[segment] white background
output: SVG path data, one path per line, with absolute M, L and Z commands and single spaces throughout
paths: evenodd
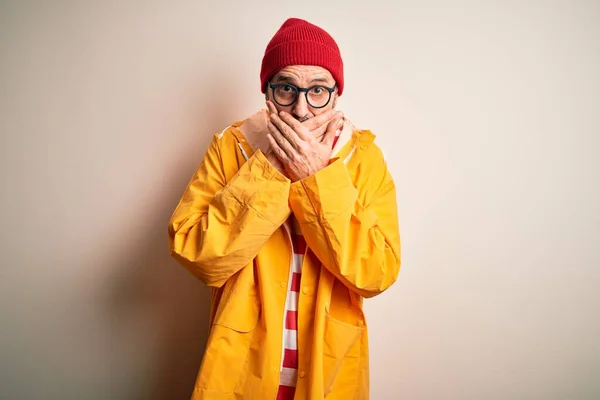
M 592 399 L 600 397 L 600 250 L 600 162 L 600 5 L 593 1 L 318 1 L 288 2 L 112 1 L 3 1 L 0 6 L 0 88 L 2 221 L 0 287 L 0 398 L 9 399 L 189 399 L 206 337 L 207 290 L 168 255 L 167 221 L 213 134 L 264 107 L 259 85 L 260 62 L 267 42 L 287 17 L 302 17 L 325 28 L 337 39 L 345 62 L 346 88 L 339 105 L 357 126 L 375 131 L 397 184 L 404 261 L 398 282 L 386 293 L 365 303 L 371 332 L 372 399 Z

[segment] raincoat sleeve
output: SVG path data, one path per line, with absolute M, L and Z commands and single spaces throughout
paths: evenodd
M 372 297 L 382 292 L 391 286 L 397 278 L 401 264 L 400 243 L 395 185 L 382 156 L 365 167 L 370 169 L 369 179 L 361 183 L 366 186 L 357 189 L 354 185 L 343 161 L 338 159 L 314 175 L 291 184 L 290 201 L 293 212 L 300 224 L 301 230 L 309 247 L 325 267 L 351 290 L 364 297 Z M 368 203 L 361 203 L 358 189 L 360 189 L 361 197 L 367 199 Z
M 246 265 L 251 264 L 261 247 L 277 228 L 282 225 L 291 212 L 288 201 L 290 181 L 272 166 L 261 151 L 256 151 L 231 179 L 227 182 L 224 174 L 219 142 L 216 136 L 209 147 L 203 160 L 189 183 L 170 220 L 168 230 L 171 255 L 208 286 L 220 287 L 234 274 Z

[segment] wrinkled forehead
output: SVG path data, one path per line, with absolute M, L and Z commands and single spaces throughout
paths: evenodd
M 300 65 L 294 65 L 290 66 L 287 66 L 278 71 L 271 80 L 273 83 L 280 82 L 290 83 L 301 86 L 304 86 L 312 84 L 334 85 L 335 81 L 331 73 L 326 69 L 320 66 Z

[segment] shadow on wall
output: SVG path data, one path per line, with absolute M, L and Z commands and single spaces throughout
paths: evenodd
M 167 225 L 173 211 L 188 182 L 201 160 L 213 134 L 237 119 L 232 115 L 238 108 L 218 97 L 223 93 L 222 82 L 219 88 L 206 88 L 221 79 L 214 77 L 207 84 L 202 84 L 202 97 L 197 103 L 200 141 L 201 145 L 191 152 L 187 148 L 182 151 L 187 157 L 175 160 L 176 164 L 167 166 L 168 185 L 161 191 L 164 195 L 155 214 L 156 218 L 149 222 L 145 237 L 137 238 L 138 246 L 131 248 L 126 260 L 119 260 L 121 274 L 113 278 L 109 303 L 109 319 L 114 325 L 111 330 L 114 346 L 110 348 L 117 353 L 120 349 L 123 354 L 115 354 L 111 361 L 128 364 L 126 369 L 121 365 L 111 370 L 132 371 L 132 376 L 111 376 L 111 382 L 117 385 L 115 392 L 120 394 L 131 393 L 129 398 L 159 400 L 190 399 L 208 335 L 209 303 L 209 289 L 170 256 L 168 248 Z M 147 338 L 123 337 L 123 335 L 139 335 L 139 332 L 147 332 Z M 133 362 L 126 359 L 126 354 L 133 354 L 139 359 Z M 146 372 L 139 372 L 140 356 L 147 362 L 140 367 Z M 135 349 L 122 348 L 129 345 L 140 346 Z
M 145 245 L 131 252 L 142 256 L 133 258 L 128 262 L 124 262 L 121 276 L 115 278 L 112 289 L 111 320 L 115 329 L 111 329 L 113 349 L 121 349 L 121 354 L 114 354 L 112 361 L 128 364 L 115 367 L 113 371 L 131 371 L 131 376 L 111 376 L 111 381 L 117 384 L 116 394 L 130 393 L 132 398 L 160 400 L 175 399 L 189 399 L 207 339 L 209 310 L 209 290 L 170 257 L 168 253 L 165 218 L 158 218 L 152 223 L 153 229 L 148 234 Z M 124 359 L 127 354 L 138 358 L 137 362 Z M 147 336 L 137 341 L 133 336 L 141 333 Z M 134 346 L 134 348 L 123 349 L 124 346 Z M 165 216 L 164 212 L 157 215 Z

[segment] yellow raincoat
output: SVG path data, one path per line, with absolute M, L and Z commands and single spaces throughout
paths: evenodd
M 169 222 L 169 242 L 172 256 L 212 289 L 211 328 L 205 353 L 192 396 L 193 400 L 275 400 L 278 388 L 282 356 L 283 320 L 292 250 L 287 230 L 282 226 L 292 212 L 298 221 L 308 246 L 302 270 L 298 312 L 298 377 L 295 399 L 363 400 L 369 398 L 369 365 L 367 328 L 362 308 L 362 299 L 380 294 L 395 282 L 400 269 L 400 247 L 395 186 L 380 150 L 374 143 L 374 135 L 368 130 L 357 130 L 347 122 L 332 155 L 332 163 L 314 175 L 297 182 L 291 182 L 269 163 L 260 147 L 254 150 L 247 141 L 248 133 L 266 132 L 266 110 L 244 121 L 238 122 L 215 135 L 200 166 L 191 180 Z

